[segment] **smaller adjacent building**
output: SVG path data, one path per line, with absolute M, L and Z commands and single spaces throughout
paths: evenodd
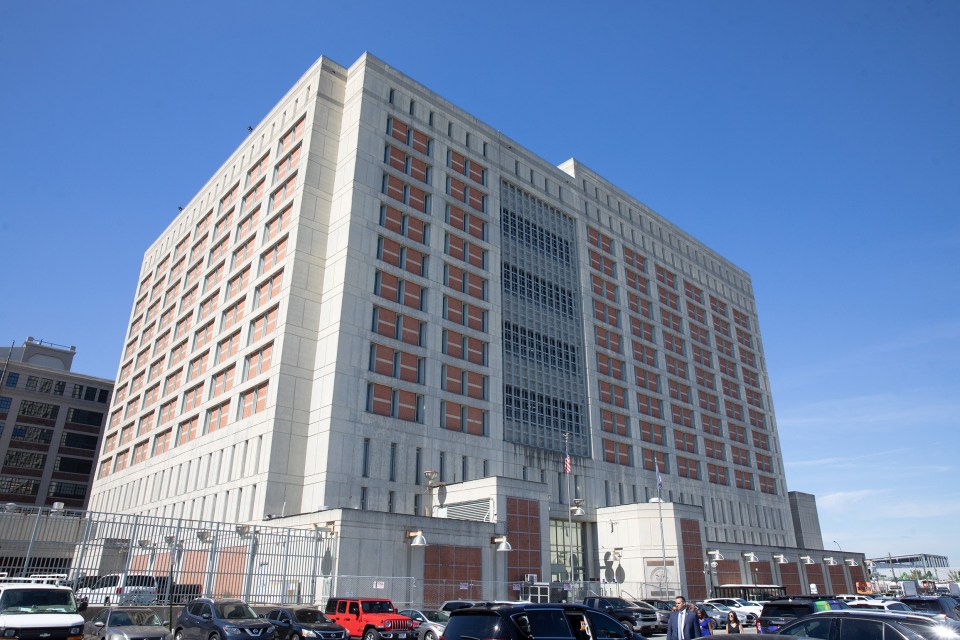
M 111 380 L 71 372 L 76 346 L 65 347 L 29 337 L 21 346 L 0 348 L 0 480 L 0 503 L 33 504 L 78 509 L 87 507 L 95 460 L 114 384 Z

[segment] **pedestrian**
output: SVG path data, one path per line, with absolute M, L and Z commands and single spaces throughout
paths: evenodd
M 707 636 L 712 635 L 715 627 L 715 622 L 706 612 L 704 608 L 698 608 L 696 611 L 696 616 L 701 636 Z
M 688 607 L 685 599 L 682 595 L 675 598 L 675 606 L 669 617 L 667 628 L 667 640 L 690 640 L 700 636 L 699 626 L 697 622 L 696 616 Z
M 729 611 L 727 619 L 727 634 L 743 634 L 743 626 L 735 612 Z

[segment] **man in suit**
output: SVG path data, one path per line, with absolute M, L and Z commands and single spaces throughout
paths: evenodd
M 682 596 L 675 597 L 675 606 L 669 617 L 667 628 L 667 640 L 691 640 L 700 636 L 699 629 L 699 625 L 695 613 L 688 608 L 685 598 Z

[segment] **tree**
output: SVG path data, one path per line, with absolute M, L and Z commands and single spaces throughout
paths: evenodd
M 953 582 L 960 582 L 960 570 L 948 571 L 947 577 L 948 581 Z
M 933 579 L 933 575 L 931 571 L 924 571 L 920 569 L 914 569 L 907 573 L 903 573 L 903 580 L 916 580 Z

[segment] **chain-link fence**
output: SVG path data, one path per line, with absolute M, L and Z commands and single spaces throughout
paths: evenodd
M 0 578 L 27 578 L 68 583 L 93 604 L 125 602 L 179 603 L 200 595 L 215 597 L 240 597 L 252 603 L 313 603 L 327 600 L 332 587 L 337 535 L 320 529 L 299 529 L 231 524 L 9 505 L 0 508 Z

